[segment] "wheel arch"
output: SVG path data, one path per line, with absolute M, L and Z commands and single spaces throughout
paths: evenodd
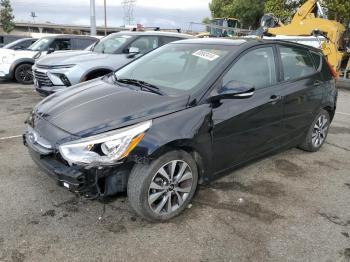
M 35 60 L 32 58 L 22 58 L 17 60 L 13 63 L 12 64 L 10 68 L 9 73 L 9 74 L 11 78 L 14 78 L 15 74 L 15 72 L 18 67 L 19 66 L 23 64 L 29 64 L 33 65 L 35 64 Z
M 198 149 L 191 145 L 192 140 L 188 139 L 178 139 L 180 140 L 175 140 L 167 143 L 160 147 L 155 150 L 150 157 L 151 159 L 155 159 L 168 152 L 176 150 L 182 150 L 190 154 L 196 163 L 198 172 L 199 180 L 199 184 L 203 184 L 207 179 L 206 179 L 208 172 L 208 171 L 204 163 L 205 163 L 204 157 L 202 153 Z

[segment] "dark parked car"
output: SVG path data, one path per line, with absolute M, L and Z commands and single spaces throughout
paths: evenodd
M 36 106 L 28 119 L 24 140 L 34 161 L 61 184 L 72 191 L 93 197 L 104 197 L 126 190 L 131 205 L 137 213 L 146 219 L 156 221 L 169 219 L 179 214 L 189 203 L 194 195 L 198 183 L 206 183 L 244 164 L 282 149 L 297 147 L 312 152 L 319 150 L 325 140 L 335 112 L 337 95 L 334 76 L 321 52 L 311 47 L 279 41 L 198 39 L 178 41 L 164 46 L 140 58 L 107 76 L 80 84 L 49 96 Z
M 22 38 L 24 39 L 19 39 L 15 41 L 3 46 L 2 48 L 6 49 L 19 50 L 24 50 L 26 49 L 38 40 L 37 38 Z
M 0 48 L 16 40 L 24 38 L 24 36 L 14 35 L 0 34 Z

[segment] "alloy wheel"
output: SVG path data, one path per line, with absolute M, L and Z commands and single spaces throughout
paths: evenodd
M 148 196 L 148 202 L 151 210 L 157 214 L 164 215 L 170 214 L 176 210 L 183 205 L 188 196 L 192 189 L 193 185 L 193 176 L 192 171 L 190 167 L 185 161 L 181 160 L 174 160 L 167 163 L 160 168 L 156 173 L 152 179 L 149 189 Z
M 33 74 L 31 70 L 31 66 L 25 66 L 21 68 L 19 72 L 19 75 L 23 83 L 29 83 L 33 81 Z
M 312 144 L 316 147 L 317 147 L 321 146 L 324 141 L 326 137 L 329 125 L 327 117 L 325 115 L 321 114 L 317 120 L 313 129 L 312 136 Z

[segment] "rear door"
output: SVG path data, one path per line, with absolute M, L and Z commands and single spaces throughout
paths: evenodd
M 263 46 L 246 52 L 237 60 L 224 76 L 222 86 L 231 81 L 247 82 L 255 86 L 256 90 L 251 98 L 241 99 L 223 99 L 213 110 L 213 153 L 216 172 L 219 172 L 263 154 L 278 147 L 281 142 L 283 105 L 280 93 L 281 91 L 277 81 L 276 50 L 273 45 Z
M 281 75 L 282 96 L 284 97 L 284 120 L 283 118 L 284 133 L 286 136 L 286 142 L 292 138 L 298 139 L 309 127 L 319 109 L 322 102 L 323 91 L 322 86 L 324 82 L 319 72 L 321 67 L 320 62 L 314 59 L 310 51 L 306 48 L 285 45 L 278 48 L 280 61 Z

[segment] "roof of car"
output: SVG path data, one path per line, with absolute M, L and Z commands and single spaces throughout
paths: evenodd
M 86 35 L 53 35 L 51 36 L 47 36 L 44 38 L 57 38 L 64 39 L 75 38 L 88 39 L 86 38 L 93 39 L 97 39 L 97 38 L 92 36 Z
M 277 40 L 250 38 L 227 39 L 219 38 L 192 38 L 194 39 L 189 39 L 177 41 L 172 43 L 178 43 L 199 44 L 217 45 L 234 46 L 238 46 L 249 43 L 251 47 L 252 46 L 262 44 L 281 44 L 301 47 L 302 48 L 310 49 L 311 50 L 318 51 L 320 50 L 314 47 L 302 44 L 289 41 L 281 40 Z
M 120 31 L 122 32 L 115 33 L 113 34 L 128 35 L 155 35 L 168 36 L 186 38 L 193 38 L 193 36 L 188 34 L 179 33 L 173 32 L 155 31 L 142 31 L 144 32 L 138 31 L 139 32 L 131 31 Z
M 176 43 L 180 43 L 197 44 L 202 44 L 221 45 L 227 45 L 238 46 L 243 44 L 247 42 L 247 40 L 245 39 L 232 39 L 214 38 L 195 38 L 191 39 L 188 39 L 174 42 Z

